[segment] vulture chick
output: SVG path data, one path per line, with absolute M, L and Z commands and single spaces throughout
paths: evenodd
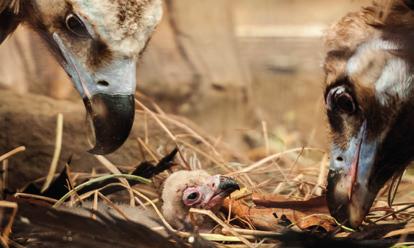
M 195 225 L 204 228 L 209 228 L 208 223 L 205 223 L 201 215 L 196 217 L 199 219 L 190 218 L 189 208 L 196 208 L 210 210 L 217 212 L 222 206 L 224 199 L 230 195 L 234 191 L 239 189 L 238 183 L 231 178 L 220 175 L 211 176 L 203 170 L 188 171 L 182 170 L 172 174 L 164 181 L 162 192 L 162 211 L 165 218 L 172 226 L 181 230 L 188 226 Z M 115 215 L 120 218 L 126 217 L 130 220 L 143 224 L 149 227 L 154 227 L 158 224 L 154 221 L 157 217 L 150 212 L 131 207 L 128 205 L 118 205 L 115 210 L 111 207 L 102 204 L 98 206 L 98 211 L 106 215 Z M 79 214 L 91 216 L 92 212 L 86 211 L 92 209 L 92 202 L 84 202 L 81 208 L 64 208 L 65 210 Z M 116 210 L 120 210 L 121 214 Z
M 111 206 L 99 203 L 96 210 L 93 210 L 93 203 L 89 201 L 83 202 L 81 207 L 71 207 L 63 206 L 58 209 L 47 207 L 43 205 L 32 205 L 26 201 L 17 201 L 18 205 L 17 222 L 13 229 L 13 237 L 25 241 L 25 247 L 55 247 L 63 244 L 67 247 L 115 247 L 137 247 L 151 247 L 151 242 L 156 247 L 172 247 L 166 239 L 169 235 L 166 231 L 153 232 L 161 225 L 158 217 L 151 211 L 125 205 Z M 233 192 L 239 189 L 238 183 L 231 178 L 219 175 L 211 176 L 206 172 L 201 170 L 194 171 L 178 171 L 169 176 L 163 185 L 162 196 L 163 203 L 162 210 L 166 219 L 173 227 L 182 230 L 195 225 L 203 229 L 210 228 L 209 222 L 205 222 L 202 217 L 194 216 L 195 220 L 190 217 L 190 208 L 197 208 L 218 211 L 223 204 L 223 200 Z M 7 214 L 5 219 L 12 218 Z
M 95 136 L 95 146 L 90 152 L 97 154 L 105 154 L 113 152 L 122 145 L 128 136 L 132 127 L 135 112 L 134 99 L 136 84 L 136 60 L 145 47 L 154 29 L 161 19 L 162 11 L 161 0 L 17 0 L 0 0 L 0 44 L 13 32 L 20 23 L 26 24 L 40 34 L 70 77 L 76 89 L 82 98 L 91 121 Z
M 196 225 L 205 228 L 209 227 L 207 222 L 206 224 L 203 216 L 191 217 L 189 211 L 190 208 L 196 208 L 209 210 L 216 212 L 221 208 L 224 200 L 227 197 L 233 192 L 240 189 L 239 184 L 231 178 L 220 175 L 211 176 L 206 172 L 202 170 L 196 170 L 194 171 L 179 171 L 174 173 L 166 179 L 163 187 L 162 196 L 163 203 L 162 210 L 164 216 L 169 223 L 176 228 L 180 229 L 184 229 L 186 225 Z
M 348 14 L 328 31 L 326 39 L 327 54 L 324 66 L 326 78 L 325 103 L 332 136 L 330 169 L 328 178 L 327 199 L 331 213 L 339 221 L 354 227 L 359 226 L 369 211 L 378 192 L 390 178 L 401 173 L 414 157 L 414 86 L 413 82 L 414 58 L 414 0 L 388 0 L 375 2 L 372 6 L 364 8 L 358 12 Z

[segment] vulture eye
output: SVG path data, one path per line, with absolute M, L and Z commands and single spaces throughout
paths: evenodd
M 201 199 L 201 197 L 200 193 L 196 187 L 191 187 L 193 188 L 187 188 L 183 193 L 183 203 L 188 206 L 193 206 L 198 203 Z
M 197 199 L 199 195 L 197 192 L 194 192 L 190 194 L 187 196 L 187 199 L 193 201 Z
M 340 86 L 335 88 L 331 89 L 326 98 L 326 102 L 327 108 L 331 111 L 339 111 L 348 114 L 353 114 L 356 110 L 356 105 L 354 99 L 350 93 L 348 92 L 344 86 Z
M 66 26 L 68 30 L 79 37 L 86 38 L 90 36 L 90 35 L 85 25 L 79 17 L 74 14 L 68 14 L 66 18 Z

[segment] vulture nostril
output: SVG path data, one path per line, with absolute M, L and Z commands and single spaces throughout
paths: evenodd
M 101 86 L 108 87 L 109 85 L 109 83 L 108 82 L 104 80 L 101 80 L 96 83 Z
M 343 162 L 345 160 L 340 156 L 335 159 L 339 162 Z

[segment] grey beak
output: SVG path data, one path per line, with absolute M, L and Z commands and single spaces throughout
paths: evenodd
M 134 60 L 125 59 L 117 60 L 94 72 L 89 71 L 66 46 L 57 33 L 53 33 L 53 38 L 57 45 L 63 58 L 63 66 L 83 100 L 89 117 L 92 122 L 95 140 L 95 145 L 89 152 L 102 155 L 114 152 L 123 144 L 128 137 L 134 121 L 135 111 L 135 103 L 134 99 L 136 84 L 136 69 Z
M 359 226 L 363 221 L 377 195 L 379 188 L 374 186 L 371 182 L 373 172 L 375 164 L 378 145 L 376 140 L 368 140 L 367 133 L 367 126 L 365 121 L 361 127 L 359 133 L 349 141 L 347 149 L 343 149 L 335 147 L 332 149 L 330 169 L 328 179 L 327 201 L 331 213 L 340 223 L 349 225 L 354 228 Z
M 95 147 L 88 152 L 95 154 L 107 154 L 113 152 L 121 146 L 128 137 L 134 121 L 135 106 L 134 95 L 124 95 L 112 96 L 104 94 L 93 95 L 91 100 L 85 99 L 84 104 L 92 119 L 93 126 L 95 137 Z M 100 114 L 95 112 L 96 108 L 100 109 L 104 109 L 105 114 Z

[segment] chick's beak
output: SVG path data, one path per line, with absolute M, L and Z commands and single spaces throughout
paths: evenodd
M 332 149 L 330 169 L 328 179 L 327 199 L 329 208 L 331 213 L 340 223 L 349 225 L 354 228 L 358 227 L 363 221 L 370 209 L 380 188 L 373 184 L 372 185 L 373 168 L 375 164 L 378 144 L 376 140 L 369 140 L 367 136 L 367 125 L 365 121 L 360 128 L 358 134 L 349 141 L 346 149 L 334 147 Z
M 217 188 L 216 193 L 223 194 L 227 195 L 226 196 L 226 197 L 230 195 L 232 193 L 237 190 L 240 190 L 240 187 L 237 181 L 236 181 L 232 178 L 224 176 L 219 176 L 219 182 L 220 182 Z
M 135 62 L 131 59 L 123 59 L 115 60 L 105 67 L 93 72 L 87 69 L 67 47 L 57 33 L 53 33 L 53 38 L 63 58 L 63 67 L 72 80 L 75 87 L 83 99 L 94 134 L 95 142 L 94 147 L 89 152 L 96 154 L 107 154 L 115 151 L 123 144 L 129 135 L 133 124 L 135 112 L 135 106 L 134 97 L 136 85 L 136 71 Z
M 229 196 L 235 191 L 240 189 L 239 183 L 232 178 L 220 175 L 216 175 L 209 178 L 206 183 L 205 188 L 207 193 L 205 194 L 206 202 L 204 207 L 208 209 L 215 209 L 221 207 L 222 204 L 225 198 Z

